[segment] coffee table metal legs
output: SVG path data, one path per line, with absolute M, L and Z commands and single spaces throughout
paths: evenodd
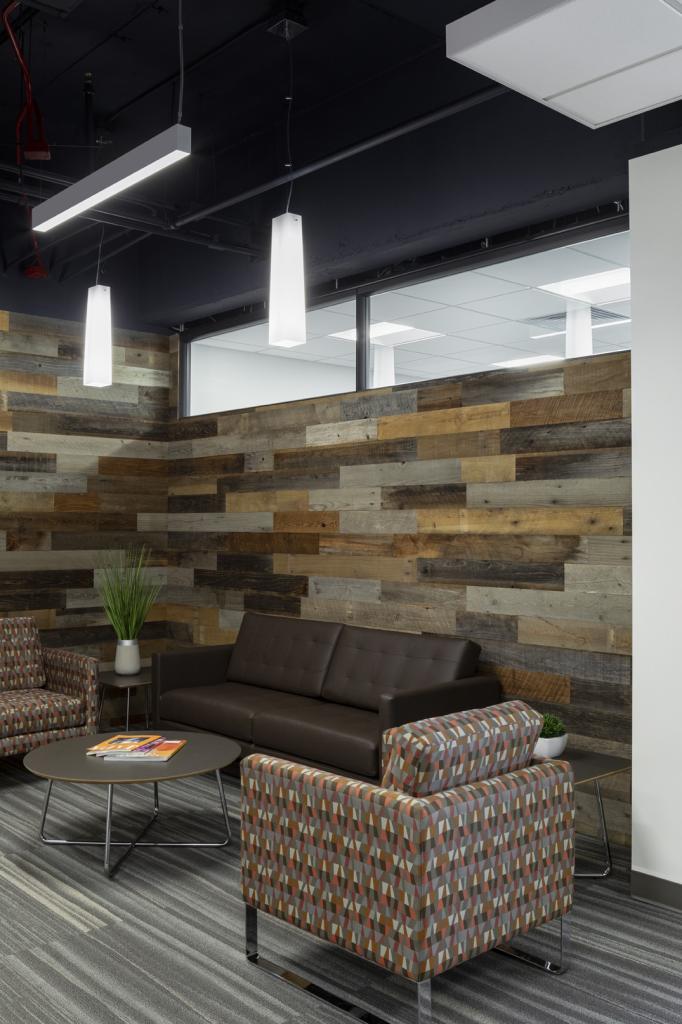
M 48 845 L 71 846 L 97 846 L 104 847 L 104 858 L 103 867 L 106 877 L 112 877 L 126 858 L 131 854 L 136 847 L 199 848 L 223 848 L 231 842 L 231 831 L 221 774 L 218 770 L 214 773 L 217 785 L 221 809 L 225 827 L 225 838 L 215 842 L 160 842 L 144 840 L 142 838 L 157 819 L 159 812 L 159 791 L 158 782 L 154 782 L 154 804 L 152 814 L 133 840 L 112 840 L 113 802 L 115 784 L 107 784 L 105 835 L 104 840 L 72 840 L 50 837 L 45 834 L 45 826 L 53 784 L 52 779 L 48 782 L 39 829 L 39 835 L 42 842 Z M 125 847 L 124 852 L 116 859 L 112 861 L 112 847 Z
M 612 871 L 612 857 L 605 813 L 599 780 L 597 778 L 594 782 L 594 790 L 599 814 L 600 828 L 603 849 L 605 857 L 605 867 L 600 871 L 595 871 L 575 872 L 575 878 L 580 878 L 603 879 L 609 877 Z

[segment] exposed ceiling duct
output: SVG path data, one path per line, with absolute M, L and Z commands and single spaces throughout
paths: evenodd
M 678 0 L 497 0 L 447 26 L 447 51 L 448 57 L 594 129 L 681 99 L 682 95 L 682 2 Z

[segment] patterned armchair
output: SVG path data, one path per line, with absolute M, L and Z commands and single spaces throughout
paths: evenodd
M 409 724 L 384 733 L 384 776 L 380 787 L 266 756 L 253 754 L 242 762 L 242 892 L 246 904 L 247 958 L 295 984 L 310 984 L 260 957 L 257 944 L 257 911 L 270 914 L 356 954 L 417 984 L 419 1024 L 431 1021 L 431 979 L 469 959 L 494 948 L 534 961 L 506 944 L 516 935 L 567 914 L 573 899 L 574 813 L 572 776 L 568 764 L 557 761 L 530 764 L 543 718 L 520 701 Z M 555 972 L 563 969 L 542 958 L 534 964 Z M 324 998 L 324 991 L 313 984 L 312 991 Z M 366 1011 L 360 1019 L 380 1020 Z
M 36 624 L 32 618 L 23 617 L 0 620 L 0 755 L 19 754 L 51 741 L 95 732 L 97 715 L 98 666 L 97 659 L 65 650 L 42 648 Z

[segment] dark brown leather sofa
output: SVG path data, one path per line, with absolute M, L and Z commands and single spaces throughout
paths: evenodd
M 480 646 L 470 641 L 453 637 L 423 636 L 330 623 L 246 613 L 235 645 L 199 648 L 153 656 L 154 727 L 205 730 L 225 735 L 239 742 L 244 755 L 255 752 L 268 753 L 373 781 L 381 776 L 381 737 L 384 730 L 410 721 L 498 703 L 500 687 L 495 677 L 476 674 Z

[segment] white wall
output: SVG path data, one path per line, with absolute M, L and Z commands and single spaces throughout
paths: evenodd
M 680 670 L 682 631 L 682 146 L 634 160 L 630 165 L 633 325 L 632 363 L 633 375 L 633 600 L 633 871 L 682 886 L 682 674 Z M 656 885 L 655 889 L 680 894 L 674 886 Z
M 191 356 L 190 415 L 230 410 L 350 391 L 355 389 L 355 368 L 222 348 L 196 342 L 192 346 Z

